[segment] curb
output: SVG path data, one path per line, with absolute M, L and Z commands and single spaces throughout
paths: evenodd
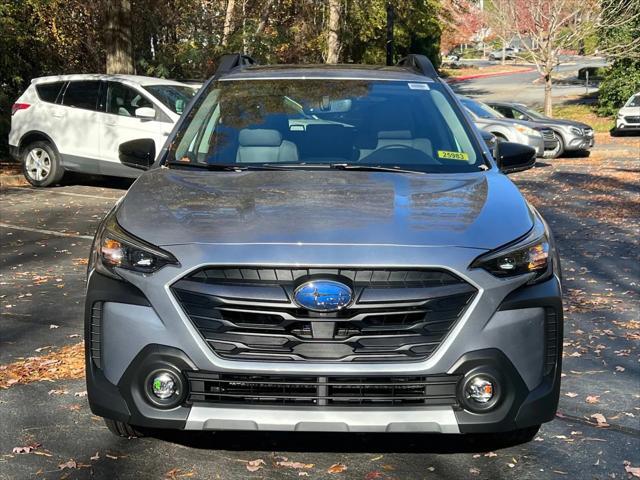
M 23 175 L 20 174 L 16 175 L 0 175 L 0 186 L 4 187 L 17 186 L 27 186 L 29 185 Z
M 516 71 L 500 72 L 481 73 L 461 76 L 453 77 L 446 79 L 447 82 L 457 82 L 472 79 L 490 77 L 511 75 L 525 73 L 529 73 L 537 70 L 534 68 L 525 69 Z

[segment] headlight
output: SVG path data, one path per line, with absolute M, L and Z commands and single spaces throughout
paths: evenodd
M 583 130 L 577 127 L 570 127 L 569 129 L 571 133 L 575 134 L 576 135 L 583 135 Z
M 90 262 L 89 269 L 94 268 L 101 273 L 114 278 L 122 278 L 116 273 L 115 268 L 120 268 L 146 274 L 153 273 L 168 264 L 179 264 L 173 255 L 131 235 L 120 227 L 116 220 L 115 209 L 107 217 L 95 237 Z
M 515 125 L 515 129 L 521 133 L 522 133 L 529 136 L 541 136 L 541 133 L 538 131 L 529 127 L 522 125 L 517 125 L 519 124 Z
M 472 263 L 471 268 L 482 268 L 497 277 L 511 277 L 526 274 L 533 274 L 528 284 L 536 283 L 550 277 L 552 273 L 552 246 L 544 226 L 540 221 L 526 237 L 513 244 L 496 251 L 490 252 L 479 257 Z

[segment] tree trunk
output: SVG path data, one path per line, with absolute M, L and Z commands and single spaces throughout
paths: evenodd
M 224 24 L 223 31 L 222 45 L 223 47 L 227 46 L 233 23 L 234 19 L 235 0 L 228 0 L 226 11 Z
M 544 114 L 549 117 L 552 117 L 552 79 L 551 72 L 547 72 L 544 77 Z
M 502 55 L 501 64 L 504 65 L 506 64 L 506 46 L 503 41 L 502 48 Z
M 130 0 L 106 0 L 107 14 L 106 37 L 106 74 L 134 74 L 134 67 L 132 51 L 131 10 L 131 4 Z
M 393 5 L 388 1 L 386 9 L 387 16 L 386 33 L 386 65 L 391 66 L 394 62 L 394 12 Z
M 326 63 L 331 64 L 338 63 L 340 48 L 339 30 L 340 26 L 340 0 L 329 0 L 329 14 L 328 33 L 326 57 Z

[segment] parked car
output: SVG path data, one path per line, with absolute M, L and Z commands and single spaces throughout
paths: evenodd
M 518 48 L 508 47 L 504 50 L 500 49 L 490 52 L 488 58 L 493 61 L 505 59 L 506 60 L 515 58 L 518 52 Z
M 640 133 L 640 92 L 639 92 L 629 98 L 629 99 L 619 111 L 616 118 L 616 125 L 613 134 L 626 133 Z
M 12 155 L 23 163 L 24 176 L 33 186 L 44 187 L 59 183 L 66 171 L 127 177 L 137 177 L 139 171 L 121 164 L 118 159 L 118 144 L 142 136 L 153 138 L 158 152 L 186 106 L 197 90 L 179 82 L 142 76 L 82 74 L 35 78 L 13 106 L 9 144 Z
M 215 76 L 198 93 L 155 161 L 155 142 L 145 137 L 120 144 L 121 162 L 146 171 L 99 225 L 89 262 L 85 320 L 87 392 L 91 409 L 116 435 L 132 437 L 143 427 L 195 430 L 236 430 L 485 433 L 487 443 L 531 440 L 541 424 L 554 418 L 559 397 L 563 317 L 558 254 L 548 225 L 504 174 L 533 167 L 536 152 L 528 146 L 503 141 L 494 160 L 476 129 L 426 56 L 410 55 L 394 67 L 339 65 L 257 66 L 244 55 L 230 55 L 222 58 Z
M 559 142 L 559 148 L 556 156 L 560 156 L 566 151 L 589 151 L 594 145 L 594 132 L 591 126 L 581 122 L 552 118 L 546 116 L 520 103 L 504 102 L 488 102 L 489 106 L 493 108 L 506 117 L 511 119 L 528 121 L 539 125 L 543 125 L 553 130 Z
M 508 119 L 498 112 L 482 102 L 463 96 L 459 96 L 461 102 L 467 109 L 478 127 L 495 135 L 498 141 L 507 141 L 525 144 L 535 148 L 538 157 L 553 158 L 556 156 L 559 149 L 559 144 L 553 133 L 549 128 L 523 121 Z

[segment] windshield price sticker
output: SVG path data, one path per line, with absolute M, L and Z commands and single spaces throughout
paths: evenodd
M 469 160 L 469 156 L 467 153 L 463 152 L 458 152 L 446 151 L 438 150 L 438 156 L 439 158 L 455 160 L 467 161 Z

